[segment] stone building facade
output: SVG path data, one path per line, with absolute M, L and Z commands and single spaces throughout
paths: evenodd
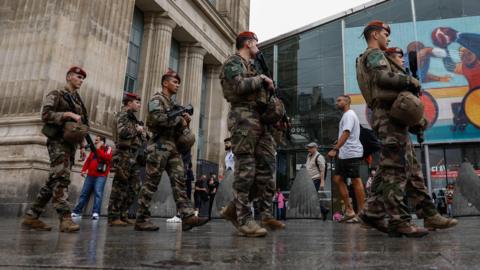
M 47 92 L 64 85 L 66 69 L 75 65 L 83 67 L 87 72 L 88 76 L 79 92 L 86 104 L 89 114 L 92 134 L 102 134 L 111 138 L 114 113 L 120 109 L 123 90 L 138 92 L 146 101 L 161 85 L 161 77 L 168 67 L 176 69 L 183 78 L 177 101 L 181 104 L 191 103 L 196 109 L 192 122 L 197 141 L 192 152 L 195 166 L 197 160 L 217 166 L 222 174 L 224 152 L 223 139 L 228 136 L 225 121 L 228 108 L 223 98 L 218 77 L 221 64 L 233 51 L 236 32 L 248 30 L 249 0 L 37 0 L 0 0 L 0 97 L 0 182 L 2 186 L 0 193 L 0 215 L 22 215 L 48 176 L 49 164 L 45 138 L 41 133 L 40 113 L 42 101 Z M 77 162 L 73 169 L 70 201 L 75 203 L 83 181 L 79 174 L 81 162 Z M 138 116 L 145 120 L 146 105 Z M 109 185 L 106 186 L 105 199 L 109 193 Z

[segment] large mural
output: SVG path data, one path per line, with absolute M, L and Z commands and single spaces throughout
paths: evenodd
M 416 51 L 419 68 L 418 72 L 422 85 L 422 94 L 421 98 L 425 106 L 425 114 L 430 122 L 430 126 L 424 135 L 427 143 L 469 141 L 480 138 L 480 16 L 448 19 L 391 24 L 392 32 L 390 46 L 402 48 L 405 53 L 406 67 L 408 67 L 408 52 Z M 345 92 L 352 96 L 353 106 L 360 118 L 362 124 L 368 124 L 369 112 L 361 95 L 356 81 L 355 60 L 358 55 L 363 52 L 366 46 L 357 46 L 363 41 L 362 36 L 363 27 L 345 28 L 344 37 L 345 63 Z

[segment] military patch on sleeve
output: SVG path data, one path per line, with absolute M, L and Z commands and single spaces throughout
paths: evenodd
M 150 101 L 149 104 L 148 108 L 149 112 L 152 112 L 161 109 L 159 108 L 160 106 L 160 101 L 158 99 L 154 99 Z
M 382 69 L 386 67 L 387 67 L 387 61 L 385 58 L 384 54 L 380 50 L 370 53 L 367 57 L 366 64 L 368 68 L 373 69 Z
M 45 97 L 44 104 L 42 105 L 47 106 L 49 106 L 54 107 L 56 98 L 57 98 L 57 96 L 55 92 L 51 92 Z
M 228 80 L 231 80 L 237 76 L 242 74 L 242 64 L 237 61 L 231 61 L 225 65 L 225 75 Z

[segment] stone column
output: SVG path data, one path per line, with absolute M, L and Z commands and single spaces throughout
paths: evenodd
M 142 63 L 139 76 L 139 85 L 140 93 L 144 101 L 144 105 L 139 118 L 145 118 L 147 111 L 147 103 L 150 98 L 156 91 L 161 89 L 161 76 L 167 71 L 169 62 L 172 36 L 173 29 L 175 28 L 176 24 L 171 18 L 166 17 L 165 13 L 153 12 L 145 14 L 144 38 L 143 38 L 141 64 Z
M 194 172 L 196 169 L 198 141 L 198 137 L 200 116 L 201 98 L 203 67 L 203 60 L 206 53 L 205 49 L 196 44 L 182 44 L 181 52 L 182 52 L 181 57 L 186 55 L 185 65 L 187 66 L 180 65 L 180 68 L 185 70 L 185 72 L 182 76 L 182 86 L 177 100 L 181 101 L 180 104 L 183 105 L 192 104 L 195 109 L 190 126 L 191 130 L 197 135 L 197 143 L 192 148 L 192 161 Z
M 206 91 L 207 89 L 205 107 L 206 105 L 205 114 L 207 118 L 205 128 L 206 159 L 219 165 L 219 171 L 223 166 L 224 154 L 225 154 L 223 141 L 226 137 L 226 122 L 227 114 L 223 111 L 227 104 L 224 99 L 219 77 L 221 67 L 219 66 L 209 65 L 206 70 L 207 74 Z

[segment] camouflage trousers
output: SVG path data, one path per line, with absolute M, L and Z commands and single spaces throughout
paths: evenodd
M 417 214 L 424 216 L 432 215 L 432 204 L 424 183 L 421 168 L 415 157 L 413 147 L 408 134 L 408 127 L 394 122 L 389 118 L 388 111 L 383 109 L 374 109 L 372 117 L 373 128 L 382 144 L 380 155 L 380 162 L 371 189 L 372 195 L 368 198 L 363 212 L 368 216 L 374 218 L 383 218 L 386 216 L 390 216 L 389 225 L 390 229 L 393 229 L 400 224 L 411 221 L 411 217 L 407 206 L 404 201 L 405 196 L 416 206 Z
M 70 181 L 71 168 L 74 162 L 74 158 L 76 150 L 76 146 L 66 142 L 62 139 L 55 140 L 51 139 L 47 139 L 47 145 L 50 161 L 50 171 L 48 180 L 40 190 L 33 204 L 27 214 L 34 216 L 39 216 L 44 210 L 46 205 L 51 199 L 54 207 L 60 218 L 71 214 L 71 207 L 68 201 L 68 188 Z
M 275 191 L 275 182 L 274 178 L 275 166 L 275 143 L 269 128 L 260 122 L 258 112 L 250 108 L 242 107 L 234 107 L 229 114 L 228 123 L 232 137 L 232 147 L 235 159 L 234 181 L 233 183 L 234 197 L 233 202 L 237 210 L 238 223 L 243 224 L 248 220 L 252 218 L 249 203 L 251 200 L 256 199 L 262 218 L 272 218 L 272 201 Z
M 181 155 L 178 152 L 174 143 L 169 141 L 161 144 L 151 141 L 147 147 L 146 176 L 144 183 L 140 190 L 138 200 L 137 221 L 143 221 L 151 217 L 151 214 L 149 210 L 153 195 L 157 190 L 163 173 L 165 169 L 169 177 L 177 210 L 180 214 L 182 218 L 190 216 L 194 214 L 190 199 L 186 194 L 186 183 L 184 175 L 184 166 Z
M 128 217 L 128 210 L 133 203 L 137 194 L 138 194 L 140 187 L 140 167 L 135 159 L 135 151 L 129 151 L 121 150 L 116 152 L 113 158 L 113 167 L 116 169 L 114 178 L 112 184 L 108 208 L 108 219 L 113 220 L 122 218 L 123 219 Z

